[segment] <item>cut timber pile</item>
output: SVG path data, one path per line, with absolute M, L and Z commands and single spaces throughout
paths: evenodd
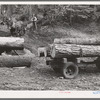
M 0 58 L 0 67 L 15 67 L 24 66 L 28 66 L 28 68 L 31 64 L 32 62 L 32 58 L 35 56 L 29 51 L 30 50 L 24 49 L 24 38 L 14 37 L 0 37 L 0 55 L 1 53 Z M 20 50 L 24 51 L 24 54 L 22 55 L 17 54 L 17 53 L 16 52 L 16 50 Z M 10 51 L 15 51 L 13 52 L 17 55 L 13 55 L 9 54 L 10 53 L 12 52 Z
M 62 58 L 67 57 L 65 58 L 72 57 L 81 57 L 79 56 L 84 57 L 93 57 L 100 56 L 100 45 L 85 45 L 71 44 L 53 44 L 51 51 L 51 57 L 54 58 Z
M 65 58 L 80 57 L 96 57 L 100 56 L 100 38 L 96 37 L 98 38 L 63 38 L 57 39 L 59 38 L 54 39 L 54 43 L 51 45 L 50 46 L 50 56 L 53 58 Z
M 100 38 L 59 38 L 61 39 L 56 38 L 55 40 L 54 38 L 54 44 L 75 44 L 88 45 L 100 45 Z

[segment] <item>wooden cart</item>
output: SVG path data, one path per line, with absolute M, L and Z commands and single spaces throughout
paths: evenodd
M 55 44 L 53 43 L 49 48 L 48 50 L 47 47 L 44 47 L 44 50 L 43 47 L 38 49 L 40 50 L 38 51 L 42 51 L 38 53 L 39 55 L 39 56 L 44 53 L 46 60 L 46 64 L 51 66 L 55 72 L 60 72 L 64 77 L 65 78 L 74 78 L 78 75 L 79 71 L 79 67 L 77 67 L 81 64 L 96 64 L 96 65 L 100 70 L 100 45 L 85 45 L 69 44 Z M 94 58 L 93 59 L 92 61 L 85 61 L 81 58 L 85 58 L 83 57 L 88 58 L 92 58 L 90 59 Z M 90 43 L 96 43 L 98 42 L 94 41 L 92 42 Z M 88 41 L 88 40 L 86 41 L 84 40 L 86 44 Z M 92 39 L 90 40 L 92 41 Z M 63 51 L 62 49 L 63 47 Z

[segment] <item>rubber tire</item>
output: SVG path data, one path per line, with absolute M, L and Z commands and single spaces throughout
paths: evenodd
M 72 62 L 66 62 L 68 63 L 64 63 L 63 65 L 62 72 L 61 70 L 63 77 L 64 75 L 64 78 L 68 79 L 72 79 L 76 77 L 78 74 L 79 70 L 77 65 Z M 68 73 L 66 73 L 67 70 Z M 71 72 L 72 70 L 74 72 Z M 69 70 L 70 72 L 68 72 Z

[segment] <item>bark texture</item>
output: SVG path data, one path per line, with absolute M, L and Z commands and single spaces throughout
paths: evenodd
M 54 38 L 54 43 L 57 44 L 76 44 L 89 45 L 100 45 L 100 38 L 56 38 L 55 40 Z
M 32 60 L 34 57 L 34 56 L 29 50 L 25 49 L 24 52 L 25 50 L 25 54 L 23 55 L 13 55 L 15 56 L 4 54 L 1 56 L 0 57 L 0 67 L 19 67 L 26 66 L 30 66 L 32 62 Z
M 0 37 L 0 47 L 11 48 L 22 48 L 24 44 L 24 38 L 12 37 Z
M 72 58 L 77 57 L 81 57 L 79 56 L 84 57 L 91 57 L 100 56 L 100 46 L 87 45 L 83 45 L 69 44 L 54 44 L 51 50 L 51 57 L 54 58 L 61 58 L 68 57 L 66 58 L 70 57 L 74 57 Z

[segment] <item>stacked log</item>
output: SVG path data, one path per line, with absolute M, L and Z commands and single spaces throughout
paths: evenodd
M 15 50 L 23 50 L 24 48 L 24 38 L 12 37 L 0 37 L 0 54 L 5 51 L 10 52 L 8 51 Z
M 29 68 L 30 64 L 31 66 L 32 60 L 34 56 L 29 50 L 25 49 L 24 48 L 24 38 L 14 37 L 0 37 L 0 55 L 1 53 L 0 58 L 0 67 L 15 67 L 24 66 L 28 66 Z M 19 55 L 12 55 L 7 52 L 10 52 L 12 50 L 23 50 L 24 52 L 24 54 L 22 55 L 17 54 Z
M 59 38 L 61 39 L 58 38 L 54 39 L 54 44 L 75 44 L 88 45 L 100 45 L 100 38 L 96 37 L 98 38 Z
M 0 37 L 0 47 L 11 48 L 22 48 L 24 44 L 24 39 L 23 38 L 13 37 Z
M 95 39 L 97 38 L 62 38 L 60 39 L 56 39 L 55 38 L 54 43 L 51 50 L 51 57 L 54 58 L 66 58 L 70 57 L 68 58 L 77 57 L 95 57 L 100 56 L 100 40 L 99 38 Z
M 33 60 L 34 56 L 29 50 L 25 49 L 24 50 L 25 54 L 23 55 L 13 55 L 15 56 L 4 54 L 6 55 L 1 55 L 0 58 L 0 67 L 20 67 L 25 66 L 30 67 L 30 66 L 32 62 L 32 58 Z

